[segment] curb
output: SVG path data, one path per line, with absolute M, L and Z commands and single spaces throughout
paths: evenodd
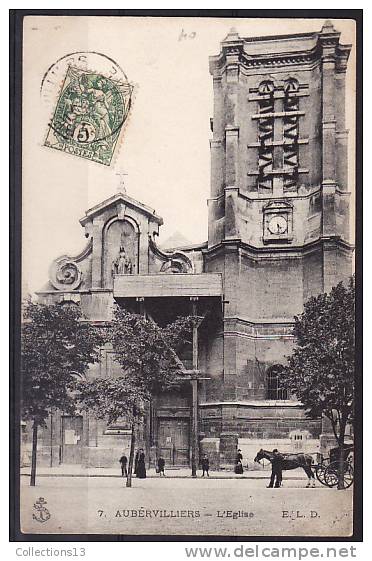
M 115 478 L 126 479 L 119 475 L 99 474 L 36 474 L 36 477 L 61 477 L 68 478 L 66 477 L 79 478 Z M 211 476 L 203 479 L 206 480 L 239 480 L 264 480 L 269 479 L 269 476 L 244 476 L 240 477 L 218 476 Z M 190 475 L 191 476 L 176 476 L 178 475 L 164 478 L 168 480 L 175 479 L 202 479 L 202 476 L 194 478 Z M 148 475 L 145 479 L 165 479 L 158 476 L 152 475 Z M 301 477 L 289 477 L 284 480 L 305 480 L 305 478 Z M 21 477 L 29 477 L 32 475 L 29 473 L 20 473 Z M 136 479 L 135 477 L 132 479 Z

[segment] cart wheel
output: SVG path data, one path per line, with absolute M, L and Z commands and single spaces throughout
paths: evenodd
M 326 483 L 324 477 L 326 469 L 327 466 L 323 464 L 319 464 L 315 469 L 316 476 L 318 480 L 322 485 L 326 485 Z
M 333 462 L 326 468 L 324 475 L 324 479 L 327 486 L 331 487 L 335 487 L 339 482 L 339 461 Z M 350 487 L 353 483 L 354 479 L 354 472 L 352 466 L 349 464 L 345 463 L 344 472 L 344 488 L 346 489 Z
M 346 464 L 345 466 L 344 475 L 344 488 L 346 489 L 350 487 L 353 483 L 354 479 L 354 473 L 353 468 L 350 464 Z
M 334 487 L 338 485 L 339 477 L 338 473 L 339 467 L 339 462 L 337 461 L 329 464 L 325 470 L 324 474 L 324 478 L 325 484 L 329 487 Z

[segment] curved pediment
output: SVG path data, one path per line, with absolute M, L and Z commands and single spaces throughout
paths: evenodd
M 159 266 L 159 272 L 164 273 L 193 273 L 193 266 L 192 262 L 188 256 L 183 252 L 179 250 L 171 251 L 167 252 L 160 249 L 155 242 L 151 236 L 149 236 L 149 248 L 155 258 L 158 262 Z
M 190 253 L 179 249 L 164 251 L 155 244 L 154 237 L 158 233 L 162 220 L 153 210 L 125 195 L 118 193 L 88 210 L 80 221 L 85 230 L 85 235 L 90 241 L 78 256 L 63 255 L 54 260 L 49 270 L 49 283 L 39 294 L 51 295 L 55 292 L 65 296 L 69 293 L 112 292 L 115 278 L 126 275 L 135 277 L 148 274 L 169 274 L 202 272 L 202 262 L 200 253 L 190 246 Z
M 149 218 L 160 226 L 163 224 L 163 219 L 155 213 L 155 210 L 125 194 L 121 193 L 117 193 L 104 201 L 87 210 L 84 217 L 80 219 L 80 225 L 85 226 L 96 218 L 103 215 L 107 214 L 108 211 L 112 210 L 116 213 L 125 212 L 126 208 L 127 208 Z

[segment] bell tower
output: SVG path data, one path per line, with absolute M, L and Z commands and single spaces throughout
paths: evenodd
M 351 46 L 339 44 L 340 35 L 328 20 L 319 33 L 307 33 L 291 36 L 240 38 L 236 30 L 231 30 L 221 45 L 221 54 L 210 58 L 210 71 L 213 77 L 214 97 L 213 138 L 211 142 L 211 196 L 209 200 L 209 248 L 227 239 L 238 239 L 256 247 L 266 246 L 276 240 L 276 244 L 304 245 L 317 239 L 339 238 L 347 242 L 349 238 L 348 208 L 349 196 L 347 173 L 347 132 L 345 128 L 345 74 Z M 279 220 L 281 226 L 275 228 L 276 219 L 271 224 L 265 218 L 265 203 L 272 201 L 285 201 L 291 205 L 293 212 Z M 324 278 L 326 290 L 331 286 L 330 279 Z M 325 269 L 325 277 L 331 272 Z
M 347 156 L 348 132 L 345 128 L 345 76 L 351 45 L 340 44 L 340 34 L 327 20 L 319 32 L 243 38 L 233 28 L 222 42 L 220 53 L 210 58 L 210 72 L 213 78 L 214 97 L 213 136 L 211 142 L 211 195 L 208 202 L 209 222 L 208 247 L 204 252 L 206 271 L 223 273 L 224 291 L 224 306 L 221 332 L 210 351 L 211 394 L 226 408 L 229 400 L 255 402 L 271 401 L 269 371 L 274 371 L 277 383 L 281 365 L 291 351 L 293 316 L 302 312 L 304 302 L 314 295 L 327 291 L 352 273 L 352 248 L 349 238 L 349 213 L 350 191 L 348 183 Z M 275 426 L 266 408 L 260 415 L 267 433 L 282 436 L 289 431 L 276 422 Z M 239 431 L 230 418 L 229 424 L 222 421 L 222 431 Z M 222 371 L 217 371 L 214 354 L 224 357 Z M 246 419 L 257 417 L 257 412 L 246 406 Z M 248 422 L 250 436 L 259 434 L 258 428 Z M 294 404 L 287 416 L 298 416 Z
M 349 205 L 350 195 L 348 183 L 347 154 L 348 132 L 345 128 L 345 76 L 351 45 L 340 45 L 340 33 L 336 31 L 330 21 L 326 21 L 319 33 L 306 33 L 290 36 L 241 38 L 233 28 L 222 43 L 220 54 L 210 58 L 210 71 L 213 77 L 214 97 L 213 138 L 211 142 L 211 196 L 209 200 L 209 249 L 233 240 L 257 251 L 280 253 L 300 251 L 303 258 L 310 248 L 318 248 L 317 279 L 309 279 L 305 270 L 303 277 L 304 298 L 328 290 L 351 272 L 351 248 L 349 244 Z

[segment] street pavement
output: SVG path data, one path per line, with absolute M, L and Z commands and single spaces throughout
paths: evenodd
M 21 526 L 24 533 L 80 534 L 165 535 L 206 536 L 319 536 L 330 537 L 349 536 L 352 532 L 352 488 L 344 491 L 326 488 L 317 482 L 316 488 L 305 488 L 307 480 L 298 470 L 297 480 L 284 474 L 283 488 L 277 489 L 266 489 L 269 473 L 260 471 L 260 477 L 247 477 L 254 472 L 246 472 L 245 476 L 224 478 L 220 476 L 221 472 L 216 472 L 209 478 L 191 478 L 187 469 L 188 476 L 149 477 L 145 480 L 133 479 L 133 488 L 126 488 L 124 478 L 109 475 L 105 477 L 85 476 L 38 476 L 35 487 L 29 487 L 29 476 L 21 476 Z M 45 502 L 41 508 L 37 501 L 42 497 Z
M 39 477 L 93 477 L 121 477 L 121 471 L 120 466 L 107 468 L 87 468 L 80 465 L 62 464 L 59 466 L 52 467 L 44 466 L 37 467 L 37 473 Z M 238 475 L 231 471 L 216 471 L 210 470 L 210 478 L 228 479 L 261 478 L 268 478 L 271 472 L 270 468 L 265 469 L 249 470 L 245 470 L 242 475 Z M 165 470 L 166 477 L 177 478 L 191 478 L 191 468 L 169 468 Z M 307 479 L 305 472 L 298 470 L 286 475 L 290 479 Z M 153 467 L 147 470 L 147 478 L 160 478 Z M 30 475 L 30 467 L 21 468 L 21 475 Z M 198 477 L 201 477 L 202 471 L 198 470 Z

